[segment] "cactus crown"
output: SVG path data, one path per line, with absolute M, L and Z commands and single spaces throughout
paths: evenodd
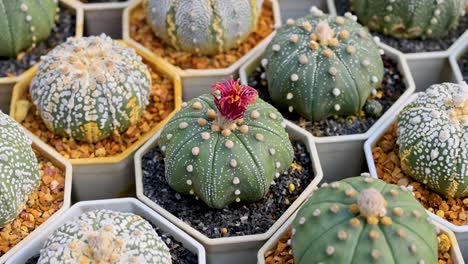
M 379 88 L 383 77 L 383 63 L 379 49 L 372 37 L 362 26 L 355 22 L 356 18 L 349 13 L 343 17 L 327 15 L 314 6 L 311 10 L 312 14 L 296 20 L 289 19 L 286 25 L 279 29 L 265 52 L 265 57 L 262 62 L 266 69 L 268 84 L 268 91 L 273 102 L 280 107 L 287 109 L 291 112 L 295 111 L 308 119 L 316 121 L 335 115 L 348 115 L 357 113 L 364 105 L 372 90 Z
M 36 157 L 31 147 L 32 142 L 25 134 L 20 126 L 9 117 L 0 111 L 0 204 L 0 228 L 13 221 L 22 210 L 24 205 L 31 195 L 39 185 L 40 181 L 40 175 Z
M 16 0 L 14 1 L 2 1 L 0 8 L 0 28 L 2 37 L 0 39 L 0 57 L 14 57 L 21 51 L 30 48 L 34 48 L 37 42 L 46 39 L 49 35 L 54 25 L 55 20 L 57 20 L 56 14 L 58 9 L 58 0 L 43 0 L 39 1 L 33 0 Z
M 408 263 L 437 263 L 437 238 L 434 226 L 430 223 L 430 219 L 424 209 L 407 189 L 402 189 L 381 180 L 361 176 L 347 179 L 324 186 L 315 192 L 299 211 L 293 223 L 292 237 L 292 245 L 295 263 L 347 263 L 351 258 L 356 263 L 396 263 L 399 258 Z
M 280 113 L 270 105 L 257 97 L 257 93 L 253 88 L 243 85 L 232 79 L 213 85 L 214 90 L 212 95 L 204 95 L 183 104 L 183 108 L 166 124 L 159 138 L 159 144 L 165 155 L 166 179 L 171 187 L 178 192 L 194 195 L 202 200 L 208 205 L 215 208 L 221 208 L 233 202 L 247 201 L 252 202 L 261 199 L 267 192 L 274 177 L 288 169 L 292 161 L 293 150 Z
M 356 13 L 359 18 L 360 22 L 367 26 L 372 30 L 376 31 L 399 38 L 416 38 L 420 37 L 431 38 L 435 38 L 445 36 L 453 28 L 458 24 L 459 17 L 464 14 L 464 6 L 465 0 L 443 0 L 431 1 L 409 0 L 390 1 L 384 0 L 375 0 L 371 1 L 363 0 L 351 0 L 351 9 Z
M 37 107 L 46 126 L 53 132 L 58 135 L 94 143 L 109 136 L 114 133 L 122 133 L 131 125 L 136 123 L 144 109 L 149 102 L 148 98 L 151 84 L 150 74 L 141 57 L 137 55 L 134 49 L 128 48 L 106 36 L 102 35 L 83 38 L 70 38 L 43 57 L 37 73 L 32 81 L 30 91 L 33 102 Z
M 171 263 L 171 256 L 167 247 L 152 227 L 150 223 L 143 219 L 139 216 L 131 213 L 118 212 L 107 210 L 97 210 L 82 214 L 77 219 L 67 222 L 49 236 L 43 247 L 38 263 L 69 263 L 73 262 L 86 263 L 107 263 L 111 264 L 126 263 L 151 263 L 164 264 Z
M 399 146 L 399 154 L 403 171 L 416 180 L 427 185 L 431 189 L 449 198 L 456 197 L 466 197 L 468 193 L 468 112 L 468 87 L 466 83 L 462 84 L 444 83 L 433 85 L 402 110 L 397 120 L 397 142 Z

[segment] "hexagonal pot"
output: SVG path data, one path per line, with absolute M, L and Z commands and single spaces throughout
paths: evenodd
M 303 142 L 306 146 L 310 156 L 314 174 L 314 179 L 294 202 L 290 206 L 284 213 L 267 232 L 260 234 L 220 238 L 209 238 L 188 224 L 181 220 L 147 197 L 144 193 L 142 165 L 142 158 L 148 151 L 157 146 L 157 140 L 160 136 L 160 132 L 153 136 L 144 146 L 139 149 L 135 155 L 135 168 L 137 192 L 137 197 L 146 204 L 160 214 L 193 237 L 198 241 L 204 245 L 207 251 L 207 259 L 208 263 L 216 263 L 233 264 L 245 262 L 246 263 L 254 263 L 256 252 L 261 246 L 287 219 L 306 199 L 323 177 L 314 142 L 311 136 L 302 129 L 295 125 L 287 123 L 286 129 L 291 138 Z
M 406 59 L 414 79 L 416 86 L 416 92 L 424 91 L 426 88 L 435 83 L 449 82 L 453 82 L 454 73 L 449 61 L 449 57 L 454 51 L 456 41 L 446 50 L 428 52 L 408 53 L 403 53 Z M 329 9 L 337 11 L 334 0 L 327 0 Z M 465 33 L 460 36 L 457 42 L 462 38 L 465 38 L 468 33 L 466 30 Z
M 290 18 L 294 19 L 302 17 L 311 13 L 309 11 L 312 6 L 316 6 L 318 8 L 322 10 L 326 13 L 335 15 L 337 10 L 330 10 L 327 1 L 329 0 L 279 0 L 280 6 L 280 12 L 283 24 L 287 22 L 285 21 Z
M 207 69 L 203 70 L 193 69 L 189 69 L 183 70 L 178 67 L 175 67 L 182 80 L 183 96 L 183 100 L 187 101 L 203 94 L 211 92 L 211 88 L 212 84 L 224 79 L 228 79 L 232 76 L 236 78 L 238 75 L 239 69 L 246 61 L 260 50 L 267 46 L 274 34 L 273 31 L 269 36 L 264 39 L 256 46 L 230 66 L 226 68 L 218 69 Z M 130 16 L 134 9 L 141 5 L 143 0 L 131 0 L 129 6 L 125 9 L 123 19 L 123 39 L 134 46 L 142 50 L 150 51 L 145 47 L 131 38 L 130 33 Z M 273 9 L 273 13 L 275 21 L 275 27 L 281 26 L 281 20 L 278 1 L 276 0 L 264 0 L 267 1 L 271 1 Z
M 4 112 L 4 113 L 8 113 L 10 106 L 10 101 L 12 93 L 13 88 L 15 84 L 25 78 L 29 74 L 34 71 L 32 66 L 31 68 L 27 70 L 20 75 L 12 77 L 0 77 L 0 110 Z M 59 0 L 60 6 L 73 10 L 76 16 L 76 21 L 75 36 L 80 38 L 83 34 L 83 10 L 79 2 L 75 2 L 78 0 Z
M 450 55 L 449 59 L 451 67 L 453 70 L 454 77 L 452 78 L 457 81 L 455 82 L 461 83 L 464 81 L 468 81 L 468 80 L 464 80 L 463 74 L 458 62 L 458 61 L 463 55 L 468 53 L 468 30 L 463 36 L 463 37 L 458 40 L 454 45 L 454 47 Z
M 132 213 L 140 216 L 159 228 L 161 230 L 173 236 L 177 241 L 182 243 L 185 248 L 193 253 L 198 255 L 198 264 L 206 264 L 206 259 L 205 250 L 202 245 L 171 223 L 139 201 L 133 198 L 123 198 L 121 199 L 98 200 L 92 201 L 80 202 L 74 205 L 52 224 L 43 230 L 20 251 L 9 259 L 8 264 L 24 263 L 33 256 L 38 255 L 44 243 L 50 234 L 52 233 L 66 222 L 76 218 L 82 214 L 91 211 L 104 209 L 122 212 Z
M 321 164 L 324 174 L 324 182 L 331 182 L 358 175 L 367 170 L 365 157 L 362 149 L 364 142 L 387 118 L 391 116 L 394 111 L 414 92 L 415 88 L 414 82 L 403 54 L 392 48 L 380 42 L 379 46 L 384 50 L 386 55 L 398 62 L 398 67 L 404 78 L 404 82 L 407 88 L 405 92 L 400 97 L 379 119 L 366 133 L 350 135 L 319 137 L 312 136 L 316 144 Z M 240 77 L 243 84 L 248 84 L 248 77 L 259 66 L 265 47 L 253 57 L 245 64 L 240 68 Z
M 98 35 L 104 33 L 109 36 L 115 39 L 122 39 L 122 20 L 123 10 L 129 5 L 129 0 L 124 2 L 96 3 L 82 3 L 83 8 L 84 12 L 84 34 L 87 36 L 94 35 Z
M 372 135 L 365 143 L 364 148 L 366 158 L 370 174 L 374 178 L 378 178 L 377 170 L 375 164 L 372 152 L 372 148 L 376 145 L 379 140 L 394 123 L 396 122 L 398 115 L 405 106 L 410 103 L 418 97 L 419 93 L 416 93 L 409 97 L 404 103 L 400 105 L 398 109 L 389 117 L 383 123 Z M 455 225 L 431 212 L 427 210 L 427 212 L 434 221 L 439 223 L 454 232 L 460 245 L 461 250 L 464 256 L 468 257 L 468 225 L 460 226 Z
M 13 255 L 17 252 L 19 252 L 28 244 L 33 240 L 45 229 L 52 225 L 60 216 L 64 214 L 66 210 L 70 207 L 71 203 L 72 183 L 72 167 L 71 163 L 62 157 L 52 148 L 36 138 L 33 134 L 26 130 L 25 131 L 26 135 L 32 140 L 32 148 L 40 153 L 40 155 L 44 157 L 49 160 L 52 164 L 63 171 L 65 176 L 63 204 L 61 208 L 51 215 L 45 222 L 40 225 L 32 232 L 26 237 L 4 254 L 0 258 L 0 263 L 3 263 L 9 259 Z
M 258 252 L 257 257 L 257 264 L 265 264 L 265 254 L 269 251 L 275 248 L 278 240 L 285 235 L 286 235 L 289 230 L 291 225 L 295 218 L 297 213 L 289 218 L 287 222 L 284 223 L 266 243 L 262 246 Z M 441 232 L 446 234 L 449 238 L 452 245 L 451 255 L 455 264 L 464 264 L 464 262 L 460 250 L 459 245 L 455 236 L 454 233 L 447 228 L 440 224 L 434 221 L 435 226 L 440 229 Z
M 133 153 L 142 145 L 165 124 L 180 107 L 181 103 L 181 86 L 180 77 L 173 71 L 171 66 L 166 62 L 146 52 L 136 49 L 137 53 L 146 61 L 148 66 L 152 67 L 156 72 L 165 76 L 172 80 L 174 87 L 174 93 L 175 109 L 163 120 L 148 131 L 137 141 L 123 152 L 115 156 L 98 158 L 73 159 L 69 159 L 73 166 L 74 174 L 74 181 L 73 200 L 86 200 L 112 198 L 125 196 L 134 189 Z M 33 70 L 29 72 L 19 83 L 15 85 L 12 96 L 12 102 L 10 110 L 10 116 L 16 120 L 17 107 L 21 109 L 21 106 L 17 106 L 17 101 L 23 99 L 29 88 L 29 85 L 38 68 L 36 66 Z

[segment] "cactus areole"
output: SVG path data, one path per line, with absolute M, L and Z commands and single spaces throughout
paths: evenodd
M 8 0 L 6 1 L 2 0 L 0 3 L 0 30 L 4 30 L 0 34 L 0 57 L 15 57 L 19 52 L 29 48 L 34 48 L 38 42 L 46 39 L 49 35 L 54 25 L 58 8 L 58 0 Z
M 91 143 L 97 142 L 116 133 L 121 133 L 125 131 L 132 125 L 137 123 L 144 109 L 149 103 L 149 93 L 151 85 L 151 80 L 149 72 L 141 57 L 133 50 L 104 35 L 81 38 L 70 38 L 64 43 L 56 47 L 43 58 L 38 70 L 31 83 L 30 92 L 32 100 L 36 106 L 44 123 L 54 134 Z
M 361 23 L 369 27 L 370 30 L 380 32 L 398 38 L 416 38 L 420 37 L 427 38 L 435 38 L 442 37 L 448 34 L 451 30 L 457 26 L 460 16 L 464 14 L 464 8 L 465 0 L 371 0 L 351 0 L 351 10 L 356 13 Z
M 43 248 L 40 253 L 38 264 L 54 263 L 96 263 L 121 264 L 125 263 L 134 264 L 145 264 L 149 263 L 162 264 L 168 264 L 172 263 L 171 256 L 166 245 L 161 239 L 148 221 L 137 215 L 130 213 L 119 212 L 107 210 L 97 210 L 84 213 L 77 218 L 66 223 L 53 232 L 45 242 Z
M 168 122 L 161 133 L 158 144 L 165 155 L 166 179 L 169 185 L 178 192 L 193 195 L 201 199 L 209 206 L 215 208 L 221 208 L 233 202 L 252 202 L 261 199 L 267 192 L 273 179 L 287 170 L 292 162 L 293 150 L 281 114 L 269 104 L 258 98 L 256 90 L 232 79 L 213 85 L 215 91 L 210 95 L 206 94 L 183 104 L 183 108 Z
M 242 42 L 256 27 L 258 18 L 260 14 L 260 10 L 263 0 L 193 0 L 189 1 L 183 0 L 145 0 L 144 3 L 147 19 L 155 34 L 165 42 L 181 50 L 203 55 L 213 55 L 234 47 Z
M 32 142 L 25 134 L 19 124 L 14 121 L 0 111 L 0 228 L 14 220 L 23 209 L 25 204 L 28 200 L 30 195 L 36 190 L 39 185 L 41 178 L 36 157 L 31 147 Z
M 292 225 L 292 245 L 295 263 L 299 264 L 320 263 L 418 263 L 433 264 L 437 263 L 437 237 L 435 228 L 421 204 L 413 197 L 412 192 L 394 185 L 388 184 L 381 180 L 361 176 L 334 182 L 317 190 L 299 211 Z
M 336 115 L 346 116 L 358 113 L 364 105 L 372 90 L 380 87 L 384 71 L 381 52 L 376 42 L 364 27 L 355 22 L 355 17 L 348 14 L 343 17 L 324 14 L 321 10 L 312 7 L 312 14 L 296 20 L 289 19 L 286 25 L 280 28 L 266 50 L 262 62 L 265 66 L 268 83 L 268 90 L 271 98 L 276 105 L 291 112 L 295 111 L 307 119 L 315 121 Z
M 443 195 L 448 198 L 468 197 L 468 85 L 464 83 L 459 85 L 451 83 L 434 84 L 402 110 L 397 120 L 397 142 L 399 146 L 399 154 L 403 171 L 416 180 L 427 185 L 430 189 Z

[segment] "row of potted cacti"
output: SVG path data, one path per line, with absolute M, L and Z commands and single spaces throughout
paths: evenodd
M 240 258 L 243 251 L 246 259 L 297 209 L 323 176 L 314 144 L 313 133 L 330 133 L 319 120 L 354 120 L 358 117 L 369 122 L 368 133 L 382 124 L 384 116 L 378 118 L 385 109 L 390 116 L 398 105 L 395 100 L 414 91 L 410 74 L 404 76 L 409 87 L 400 88 L 402 92 L 384 106 L 377 100 L 394 92 L 387 85 L 402 80 L 395 62 L 387 61 L 375 41 L 350 13 L 343 17 L 327 15 L 313 7 L 309 16 L 287 22 L 277 33 L 260 59 L 261 66 L 257 82 L 267 87 L 248 87 L 248 76 L 242 84 L 232 79 L 215 85 L 212 94 L 200 96 L 180 105 L 180 79 L 170 66 L 147 51 L 137 51 L 105 36 L 69 39 L 45 55 L 42 63 L 17 85 L 14 91 L 10 115 L 34 134 L 33 138 L 47 143 L 73 162 L 75 188 L 87 189 L 88 195 L 116 195 L 117 189 L 112 193 L 100 192 L 98 182 L 112 190 L 116 167 L 133 170 L 131 154 L 167 122 L 166 126 L 136 154 L 136 168 L 138 196 L 167 218 L 211 247 L 207 248 L 210 261 L 218 261 L 217 255 L 226 258 L 226 251 Z M 450 96 L 451 102 L 440 101 L 455 109 L 448 113 L 450 124 L 463 130 L 466 119 L 464 86 L 451 86 L 460 93 Z M 411 163 L 401 163 L 404 172 L 420 180 L 435 169 L 431 156 L 457 155 L 463 158 L 462 154 L 436 149 L 437 154 L 429 153 L 427 167 L 410 169 Z M 17 203 L 12 208 L 22 207 L 25 198 L 32 195 L 28 187 L 13 191 L 9 182 L 4 185 L 7 194 L 24 198 L 9 201 Z M 194 27 L 183 33 L 170 29 L 167 42 L 175 46 L 185 41 L 184 37 L 200 29 Z M 105 251 L 87 252 L 78 247 L 76 256 L 112 258 L 112 252 Z M 198 10 L 188 7 L 176 11 L 175 6 L 167 6 L 170 14 L 176 13 L 190 20 Z M 91 235 L 89 242 L 120 243 L 108 234 L 99 232 L 97 236 Z M 214 42 L 206 42 L 208 53 L 213 45 L 222 50 L 223 40 L 210 30 L 215 35 L 205 36 Z M 243 9 L 251 18 L 256 16 L 258 2 L 252 1 Z M 154 29 L 159 29 L 156 11 L 147 2 L 146 15 L 155 14 Z M 463 136 L 457 139 L 444 132 L 443 139 L 451 144 L 463 141 Z M 122 170 L 125 179 L 118 188 L 128 187 L 133 178 Z M 363 207 L 360 215 L 372 222 L 375 216 Z M 198 39 L 188 38 L 200 53 L 204 46 Z M 24 171 L 15 170 L 15 180 L 23 182 Z M 249 226 L 263 217 L 266 223 L 249 230 Z M 335 257 L 335 246 L 327 246 L 325 253 Z M 26 13 L 32 10 L 32 6 L 20 5 L 19 9 Z M 282 115 L 307 129 L 309 133 L 284 119 Z M 107 175 L 107 181 L 96 181 L 96 174 Z M 413 118 L 407 122 L 413 126 L 422 123 Z M 226 227 L 211 219 L 227 220 Z M 448 177 L 453 182 L 463 172 Z M 389 221 L 383 213 L 378 215 L 385 223 Z M 222 219 L 223 214 L 240 219 Z M 230 203 L 244 204 L 241 210 Z M 31 22 L 32 16 L 26 14 L 26 21 Z M 105 163 L 113 163 L 114 167 L 105 167 Z M 446 112 L 444 105 L 435 104 Z M 234 34 L 240 40 L 244 34 Z M 415 153 L 425 158 L 420 150 Z M 241 23 L 227 26 L 240 27 Z M 311 102 L 310 98 L 323 98 Z M 237 252 L 231 248 L 238 244 Z M 232 9 L 234 14 L 242 10 Z M 365 112 L 358 112 L 364 106 Z

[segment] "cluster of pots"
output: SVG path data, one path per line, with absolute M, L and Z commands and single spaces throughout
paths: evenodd
M 132 0 L 115 3 L 83 3 L 77 0 L 59 0 L 60 7 L 70 10 L 75 16 L 75 37 L 105 34 L 119 40 L 122 45 L 133 48 L 152 71 L 166 78 L 172 87 L 173 108 L 159 121 L 151 127 L 123 151 L 111 157 L 97 157 L 81 158 L 65 157 L 35 134 L 25 129 L 27 136 L 33 141 L 32 148 L 51 161 L 53 165 L 63 170 L 65 175 L 64 196 L 61 208 L 20 242 L 0 257 L 0 263 L 25 263 L 40 252 L 49 235 L 65 223 L 87 212 L 104 209 L 139 215 L 163 232 L 182 244 L 184 248 L 194 254 L 199 263 L 264 263 L 267 252 L 275 249 L 279 240 L 289 232 L 301 207 L 317 190 L 319 186 L 353 177 L 369 171 L 370 177 L 379 178 L 373 150 L 382 138 L 393 126 L 402 110 L 416 99 L 419 92 L 423 92 L 432 84 L 446 82 L 463 83 L 463 74 L 458 61 L 468 51 L 468 29 L 446 50 L 430 52 L 405 53 L 382 42 L 377 44 L 387 58 L 393 61 L 402 78 L 401 83 L 406 88 L 384 113 L 362 133 L 345 135 L 317 136 L 305 129 L 297 122 L 285 119 L 284 126 L 290 139 L 303 145 L 310 161 L 310 180 L 287 208 L 265 232 L 249 235 L 239 235 L 211 238 L 159 204 L 145 192 L 144 168 L 145 156 L 159 145 L 164 126 L 185 106 L 185 102 L 211 91 L 212 84 L 235 76 L 240 78 L 242 84 L 250 84 L 252 75 L 264 64 L 264 54 L 279 28 L 284 24 L 288 24 L 288 18 L 297 18 L 309 14 L 312 5 L 328 14 L 337 15 L 336 0 L 266 0 L 271 7 L 274 21 L 272 32 L 249 51 L 227 67 L 215 69 L 183 69 L 172 64 L 132 37 L 131 15 L 143 5 L 144 0 Z M 38 70 L 37 65 L 17 76 L 0 78 L 0 109 L 16 120 L 24 119 L 23 103 L 28 100 L 31 83 Z M 427 211 L 437 229 L 449 238 L 452 246 L 450 253 L 453 263 L 464 263 L 464 258 L 468 260 L 468 226 L 458 226 L 444 219 L 435 212 Z

